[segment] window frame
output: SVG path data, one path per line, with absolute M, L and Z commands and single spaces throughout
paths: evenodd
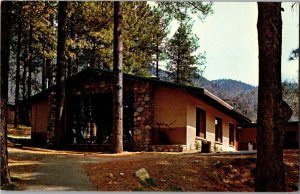
M 234 146 L 235 140 L 235 135 L 234 131 L 235 127 L 233 123 L 229 123 L 229 144 L 230 146 Z
M 196 107 L 196 137 L 204 139 L 206 139 L 206 111 L 203 109 L 199 107 Z M 204 135 L 201 135 L 202 134 Z
M 219 143 L 223 143 L 223 122 L 221 117 L 216 116 L 215 119 L 215 141 Z M 218 121 L 217 125 L 216 122 L 216 121 Z

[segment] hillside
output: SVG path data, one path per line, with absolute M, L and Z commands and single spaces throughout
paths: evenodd
M 235 108 L 235 109 L 249 118 L 254 122 L 256 121 L 257 103 L 257 96 L 258 88 L 254 86 L 238 81 L 230 79 L 224 79 L 214 80 L 210 81 L 203 77 L 195 81 L 195 85 L 199 87 L 205 88 L 225 101 Z
M 231 90 L 233 88 L 237 90 L 242 90 L 247 91 L 252 90 L 256 87 L 246 83 L 240 81 L 229 79 L 219 79 L 217 80 L 212 80 L 211 82 L 217 85 L 225 90 Z
M 249 118 L 254 122 L 256 122 L 257 113 L 258 95 L 258 87 L 239 81 L 234 80 L 230 79 L 224 79 L 214 80 L 210 81 L 205 78 L 202 78 L 194 82 L 197 87 L 202 87 L 210 91 L 234 107 L 235 109 Z M 282 84 L 283 92 L 283 98 L 289 105 L 293 109 L 293 114 L 290 121 L 298 121 L 299 117 L 298 94 L 298 89 L 299 85 L 295 82 L 284 81 Z

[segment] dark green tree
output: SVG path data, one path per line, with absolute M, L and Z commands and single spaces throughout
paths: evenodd
M 191 33 L 191 25 L 181 23 L 177 31 L 167 44 L 167 53 L 169 58 L 168 67 L 167 67 L 170 72 L 170 78 L 175 82 L 189 85 L 193 85 L 193 79 L 199 78 L 203 71 L 203 67 L 205 63 L 205 55 L 200 53 L 201 54 L 195 54 L 195 53 L 199 47 L 198 43 L 199 39 Z
M 165 58 L 166 48 L 167 36 L 169 33 L 169 29 L 168 29 L 170 22 L 170 18 L 166 17 L 164 17 L 164 12 L 157 8 L 153 9 L 154 18 L 151 25 L 152 27 L 151 33 L 153 36 L 152 46 L 153 52 L 153 60 L 152 64 L 155 69 L 155 73 L 156 77 L 159 77 L 159 62 L 161 61 L 165 61 L 166 57 Z
M 204 20 L 206 16 L 212 13 L 213 13 L 212 7 L 212 3 L 211 2 L 207 3 L 208 2 L 194 1 L 162 1 L 158 2 L 158 7 L 165 13 L 167 17 L 174 18 L 179 21 L 186 21 L 191 20 L 191 15 L 197 15 L 198 19 Z
M 154 57 L 156 53 L 157 45 L 158 43 L 160 48 L 162 40 L 167 34 L 164 26 L 165 24 L 160 20 L 164 20 L 162 14 L 157 14 L 158 12 L 152 9 L 147 2 L 125 2 L 124 5 L 124 68 L 124 72 L 128 73 L 141 75 L 148 76 L 151 74 L 150 71 L 153 65 Z

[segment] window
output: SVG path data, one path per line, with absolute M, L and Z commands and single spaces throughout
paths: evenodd
M 196 136 L 198 136 L 202 138 L 206 138 L 206 113 L 203 109 L 199 108 L 196 108 Z
M 285 131 L 284 138 L 285 139 L 282 141 L 286 142 L 290 142 L 288 143 L 293 142 L 297 142 L 297 132 L 295 131 Z
M 234 124 L 230 123 L 229 124 L 229 144 L 232 146 L 234 146 Z
M 215 120 L 215 141 L 223 143 L 222 142 L 222 119 L 218 117 L 216 117 Z

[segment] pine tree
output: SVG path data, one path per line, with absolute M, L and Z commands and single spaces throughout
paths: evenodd
M 63 112 L 65 100 L 65 82 L 64 84 L 66 68 L 65 61 L 65 52 L 66 30 L 66 15 L 67 15 L 66 11 L 68 4 L 68 2 L 64 1 L 60 1 L 58 5 L 58 23 L 57 54 L 56 76 L 56 97 L 55 118 L 55 145 L 60 148 L 61 143 L 61 139 L 63 135 Z
M 8 90 L 8 81 L 9 63 L 10 49 L 9 45 L 10 39 L 10 30 L 11 8 L 11 2 L 3 1 L 1 4 L 1 74 L 0 81 L 1 85 L 0 96 L 0 119 L 1 147 L 1 187 L 4 186 L 9 185 L 11 182 L 8 166 L 8 162 L 7 139 L 7 112 Z
M 170 23 L 170 19 L 165 17 L 164 13 L 159 9 L 154 7 L 153 12 L 154 18 L 152 21 L 154 22 L 151 24 L 152 28 L 151 33 L 153 36 L 152 47 L 155 58 L 153 58 L 153 65 L 155 68 L 156 77 L 159 77 L 159 62 L 165 60 L 165 56 L 166 50 L 165 45 L 166 47 L 167 36 L 169 32 L 168 28 Z
M 14 123 L 14 127 L 17 128 L 19 123 L 19 95 L 20 89 L 19 91 L 20 81 L 20 68 L 21 58 L 20 60 L 21 54 L 21 47 L 22 29 L 23 26 L 22 21 L 23 17 L 21 4 L 20 6 L 19 4 L 18 8 L 20 16 L 19 18 L 18 16 L 18 20 L 17 35 L 18 33 L 17 39 L 16 58 L 16 66 L 15 91 L 15 110 Z
M 167 53 L 169 58 L 168 69 L 170 72 L 170 77 L 174 82 L 183 84 L 192 85 L 193 83 L 193 79 L 200 77 L 203 71 L 203 66 L 205 62 L 205 55 L 201 54 L 195 54 L 195 53 L 199 47 L 198 43 L 199 39 L 191 33 L 191 25 L 181 23 L 177 31 L 172 38 L 168 43 L 167 48 Z
M 257 126 L 257 157 L 255 181 L 255 191 L 279 191 L 281 192 L 286 190 L 285 181 L 285 173 L 283 159 L 283 141 L 284 127 L 292 114 L 292 111 L 286 102 L 282 98 L 281 73 L 281 61 L 282 39 L 281 2 L 270 2 L 266 3 L 262 2 L 258 2 L 258 20 L 257 24 L 259 52 L 259 78 L 258 101 Z
M 195 1 L 159 1 L 158 4 L 159 9 L 166 14 L 166 17 L 173 18 L 179 21 L 190 21 L 192 15 L 196 15 L 199 19 L 203 20 L 207 17 L 206 16 L 212 13 L 213 13 L 212 7 L 213 3 L 209 2 Z
M 122 39 L 123 25 L 122 4 L 119 0 L 114 3 L 114 53 L 113 51 L 114 57 L 114 66 L 113 71 L 114 75 L 113 90 L 113 113 L 112 146 L 112 153 L 119 153 L 123 152 L 123 74 L 122 70 L 123 52 L 123 43 Z

